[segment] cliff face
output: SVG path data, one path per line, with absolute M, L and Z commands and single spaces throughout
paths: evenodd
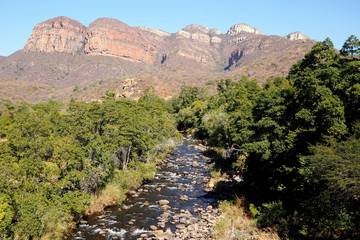
M 86 27 L 80 23 L 76 21 L 66 17 L 58 17 L 46 21 L 39 24 L 33 29 L 31 37 L 28 39 L 24 48 L 25 51 L 44 52 L 62 52 L 74 54 L 83 52 L 85 44 Z
M 231 69 L 242 64 L 246 64 L 250 61 L 258 59 L 271 53 L 287 50 L 293 46 L 295 40 L 302 40 L 306 50 L 312 43 L 311 39 L 299 32 L 292 33 L 284 37 L 276 36 L 267 36 L 257 29 L 245 24 L 234 24 L 224 35 L 217 29 L 210 29 L 206 26 L 191 24 L 173 34 L 147 27 L 131 27 L 119 20 L 108 18 L 100 18 L 95 21 L 87 28 L 77 21 L 64 17 L 58 17 L 38 24 L 34 29 L 24 48 L 25 51 L 44 52 L 62 52 L 76 54 L 112 56 L 119 57 L 131 62 L 140 62 L 157 65 L 161 65 L 173 68 L 197 67 Z
M 156 46 L 145 40 L 137 30 L 116 19 L 102 18 L 95 21 L 87 28 L 80 23 L 67 17 L 57 17 L 38 24 L 33 30 L 31 37 L 27 41 L 24 47 L 24 51 L 43 52 L 51 53 L 56 52 L 76 54 L 107 55 L 121 57 L 130 61 L 143 61 L 149 63 L 153 63 L 156 52 Z
M 309 37 L 304 35 L 300 32 L 296 32 L 289 34 L 286 36 L 284 37 L 286 38 L 293 41 L 296 40 L 310 40 L 310 38 Z
M 86 34 L 85 54 L 96 55 L 107 55 L 121 57 L 131 61 L 141 61 L 149 63 L 153 63 L 156 55 L 156 46 L 145 40 L 135 29 L 116 19 L 102 18 L 90 24 Z

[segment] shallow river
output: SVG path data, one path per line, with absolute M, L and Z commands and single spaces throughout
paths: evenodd
M 141 188 L 131 193 L 123 205 L 106 208 L 102 213 L 90 216 L 80 224 L 71 239 L 138 239 L 140 235 L 145 233 L 152 237 L 151 224 L 163 230 L 170 228 L 174 233 L 175 225 L 170 221 L 165 223 L 164 228 L 158 227 L 158 217 L 165 212 L 169 213 L 173 216 L 187 210 L 194 216 L 198 216 L 196 212 L 196 208 L 205 208 L 211 205 L 216 208 L 216 200 L 205 196 L 204 186 L 209 177 L 208 170 L 208 162 L 202 155 L 201 151 L 196 149 L 191 143 L 192 139 L 184 139 L 183 144 L 176 147 L 174 151 L 166 157 L 162 165 L 159 166 L 154 180 L 143 184 Z M 169 200 L 168 205 L 172 208 L 164 210 L 159 204 L 158 200 Z

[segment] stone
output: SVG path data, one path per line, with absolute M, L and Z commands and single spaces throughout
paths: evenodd
M 171 209 L 172 208 L 168 205 L 161 205 L 161 208 L 160 209 L 164 211 Z
M 158 229 L 157 228 L 155 225 L 151 225 L 150 228 L 153 232 L 154 231 Z
M 159 200 L 158 203 L 160 205 L 166 205 L 170 203 L 168 200 Z
M 199 162 L 195 161 L 194 161 L 190 164 L 194 167 L 196 167 L 200 166 Z
M 184 223 L 186 227 L 187 226 L 191 225 L 191 221 L 190 220 L 186 220 Z
M 178 198 L 183 201 L 188 201 L 189 199 L 190 198 L 186 195 L 182 195 Z
M 185 224 L 179 224 L 175 226 L 177 227 L 175 228 L 180 229 L 184 229 L 185 228 Z
M 165 232 L 162 230 L 155 230 L 151 232 L 153 233 L 153 235 L 157 236 L 162 234 Z

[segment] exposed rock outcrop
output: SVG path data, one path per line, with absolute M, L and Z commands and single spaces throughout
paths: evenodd
M 120 21 L 115 19 L 105 18 L 100 18 L 90 24 L 86 36 L 85 53 L 93 55 L 107 55 L 121 57 L 131 61 L 141 61 L 149 63 L 153 63 L 156 53 L 156 46 L 146 41 L 135 29 Z
M 135 27 L 135 28 L 145 31 L 158 35 L 163 37 L 167 37 L 171 35 L 171 34 L 161 30 L 156 29 L 143 26 L 137 26 L 139 27 Z
M 205 34 L 209 34 L 210 30 L 208 27 L 202 25 L 192 24 L 187 26 L 182 30 L 189 32 L 196 32 L 196 33 L 200 32 Z
M 83 52 L 85 44 L 86 27 L 80 23 L 72 19 L 66 17 L 60 16 L 62 17 L 53 18 L 36 25 L 32 32 L 31 37 L 27 41 L 24 48 L 25 51 L 48 52 L 62 52 L 74 54 Z
M 310 38 L 308 36 L 304 35 L 300 32 L 296 32 L 289 34 L 286 36 L 285 37 L 285 38 L 293 41 L 296 40 L 310 40 Z
M 249 24 L 237 24 L 235 25 L 234 25 L 228 30 L 226 34 L 229 35 L 236 35 L 244 32 L 248 33 L 259 34 L 264 34 L 261 31 L 248 25 Z

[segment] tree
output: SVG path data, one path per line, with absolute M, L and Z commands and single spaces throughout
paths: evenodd
M 345 42 L 340 52 L 345 55 L 350 54 L 351 56 L 355 55 L 359 55 L 360 53 L 360 42 L 358 38 L 354 35 L 351 35 Z
M 328 138 L 326 144 L 320 144 L 311 147 L 311 155 L 301 157 L 302 166 L 299 170 L 305 179 L 306 193 L 301 200 L 301 211 L 303 218 L 303 228 L 309 237 L 322 237 L 331 238 L 334 234 L 347 236 L 349 238 L 355 239 L 359 237 L 360 203 L 360 140 L 356 138 L 352 137 L 345 141 L 339 142 L 332 138 Z

